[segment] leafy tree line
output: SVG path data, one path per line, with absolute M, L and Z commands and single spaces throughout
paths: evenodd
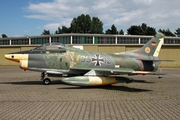
M 98 17 L 92 17 L 92 18 L 88 15 L 87 15 L 81 14 L 83 15 L 76 17 L 78 18 L 73 18 L 73 20 L 72 20 L 69 28 L 65 26 L 62 26 L 62 28 L 58 27 L 58 30 L 55 31 L 55 34 L 70 33 L 83 33 L 96 34 L 94 33 L 99 34 L 103 34 L 103 25 L 102 21 L 100 21 Z
M 3 37 L 1 38 L 7 38 L 9 37 L 5 34 L 0 35 Z
M 88 14 L 86 15 L 83 14 L 77 17 L 78 18 L 73 18 L 73 19 L 70 24 L 70 27 L 62 26 L 63 27 L 58 27 L 54 34 L 72 33 L 83 33 L 94 34 L 115 34 L 124 35 L 124 31 L 122 29 L 118 31 L 115 25 L 113 24 L 109 30 L 108 28 L 105 32 L 105 33 L 103 31 L 103 22 L 97 17 L 90 17 Z M 145 23 L 140 24 L 142 25 L 135 25 L 129 26 L 131 27 L 127 29 L 127 34 L 132 35 L 155 35 L 156 33 L 156 29 L 152 27 L 146 25 L 148 24 Z M 162 32 L 165 36 L 175 36 L 180 37 L 180 28 L 177 28 L 173 34 L 169 29 L 159 29 L 158 32 Z M 49 35 L 51 34 L 49 30 L 45 30 L 45 28 L 41 35 Z M 2 38 L 6 38 L 9 37 L 5 34 L 2 34 Z
M 70 27 L 63 26 L 60 28 L 59 26 L 58 28 L 55 32 L 54 34 L 72 33 L 83 33 L 94 34 L 115 34 L 124 35 L 124 31 L 122 29 L 118 31 L 115 25 L 113 24 L 109 30 L 108 28 L 105 32 L 105 33 L 103 31 L 103 24 L 101 20 L 97 17 L 92 17 L 92 19 L 89 15 L 85 15 L 83 14 L 77 17 L 78 18 L 73 18 L 73 19 L 70 24 Z M 131 27 L 127 29 L 127 34 L 132 35 L 155 35 L 156 33 L 156 29 L 152 27 L 148 26 L 144 23 L 140 24 L 142 25 L 135 25 L 129 26 Z M 180 37 L 180 28 L 179 28 L 175 31 L 177 32 L 172 33 L 169 29 L 165 30 L 163 29 L 159 29 L 158 32 L 162 32 L 165 36 L 175 36 Z M 48 30 L 44 30 L 42 34 L 43 35 L 48 35 L 51 33 L 46 31 Z

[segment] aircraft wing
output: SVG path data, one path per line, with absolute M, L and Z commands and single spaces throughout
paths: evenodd
M 92 68 L 94 69 L 88 68 L 72 68 L 74 69 L 83 71 L 81 70 L 89 71 L 84 75 L 91 76 L 102 76 L 100 75 L 105 76 L 120 75 L 166 75 L 163 73 L 159 72 L 143 71 L 134 71 L 133 69 L 129 68 L 116 68 L 112 69 L 106 68 Z
M 91 70 L 87 73 L 84 75 L 116 75 L 129 74 L 133 72 L 133 69 L 125 68 L 121 69 L 95 69 Z

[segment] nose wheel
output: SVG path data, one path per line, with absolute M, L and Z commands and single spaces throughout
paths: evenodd
M 52 81 L 48 78 L 45 78 L 43 81 L 43 82 L 45 85 L 49 85 L 51 82 Z
M 43 80 L 44 85 L 48 85 L 52 82 L 51 81 L 49 78 L 45 78 L 45 74 L 46 76 L 45 72 L 42 72 L 41 75 L 41 80 Z

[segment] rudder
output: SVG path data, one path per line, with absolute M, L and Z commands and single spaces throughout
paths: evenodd
M 140 52 L 142 55 L 146 55 L 156 57 L 158 57 L 161 47 L 164 41 L 164 35 L 161 33 L 157 33 L 152 39 L 147 42 L 149 43 L 146 43 L 141 49 L 140 47 Z

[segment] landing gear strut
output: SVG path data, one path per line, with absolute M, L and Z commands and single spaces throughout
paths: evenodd
M 49 78 L 45 78 L 45 74 L 46 76 L 45 72 L 42 72 L 41 75 L 41 80 L 43 80 L 44 85 L 48 85 L 52 82 L 51 81 Z

